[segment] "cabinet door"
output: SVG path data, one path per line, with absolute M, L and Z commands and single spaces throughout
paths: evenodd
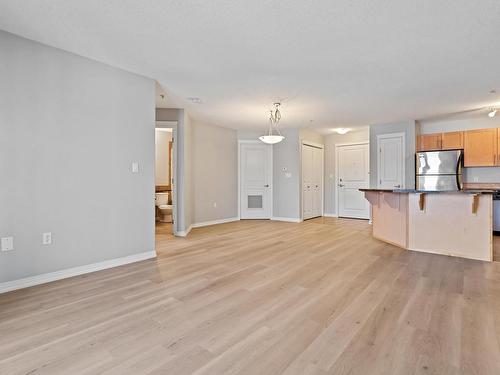
M 418 144 L 419 151 L 441 150 L 442 137 L 441 133 L 437 133 L 435 134 L 428 134 L 420 135 L 419 140 L 419 146 Z
M 497 129 L 480 129 L 478 130 L 472 130 L 464 132 L 464 167 L 471 167 L 494 166 L 497 164 L 497 155 L 498 151 L 497 146 Z
M 463 132 L 445 132 L 447 133 L 442 133 L 442 147 L 440 147 L 444 150 L 449 149 L 462 149 L 463 147 Z
M 499 165 L 500 165 L 500 128 L 497 128 L 497 151 L 496 164 Z

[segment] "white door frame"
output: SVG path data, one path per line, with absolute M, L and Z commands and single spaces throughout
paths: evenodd
M 237 154 L 238 171 L 238 220 L 241 220 L 241 144 L 263 144 L 263 142 L 259 140 L 238 140 L 238 156 Z M 273 146 L 269 144 L 270 150 L 271 160 L 270 167 L 270 171 L 271 179 L 269 193 L 270 191 L 270 220 L 273 216 L 274 201 L 273 188 L 274 183 L 273 166 L 274 161 L 273 152 Z
M 401 188 L 405 189 L 406 185 L 406 154 L 405 145 L 406 141 L 404 132 L 396 132 L 398 133 L 378 134 L 377 137 L 377 150 L 376 148 L 377 156 L 377 179 L 376 184 L 377 182 L 377 187 L 381 188 L 380 179 L 380 165 L 381 161 L 380 156 L 381 152 L 380 145 L 380 140 L 388 138 L 401 137 L 402 139 L 402 184 Z
M 335 216 L 339 218 L 339 196 L 338 192 L 339 176 L 339 148 L 346 146 L 368 145 L 368 163 L 370 160 L 370 141 L 363 141 L 361 142 L 347 143 L 343 143 L 335 144 L 335 164 L 334 171 L 335 175 L 334 178 L 335 187 L 334 192 L 334 198 L 336 210 Z M 371 210 L 370 212 L 370 218 L 371 216 Z M 370 174 L 370 170 L 368 173 Z
M 325 216 L 324 215 L 324 196 L 325 192 L 324 179 L 324 165 L 325 165 L 324 161 L 325 155 L 324 148 L 324 144 L 315 143 L 315 142 L 308 141 L 302 140 L 300 146 L 300 171 L 301 169 L 300 178 L 300 221 L 304 221 L 303 208 L 304 195 L 303 188 L 303 177 L 304 173 L 303 169 L 302 152 L 302 146 L 304 145 L 313 147 L 318 148 L 323 150 L 323 156 L 321 160 L 322 163 L 321 170 L 322 171 L 321 176 L 322 193 L 321 196 L 321 217 Z
M 177 181 L 179 181 L 178 174 L 178 170 L 177 166 L 178 160 L 177 149 L 178 151 L 177 143 L 178 145 L 177 136 L 177 121 L 155 121 L 155 128 L 172 128 L 172 165 L 173 169 L 171 178 L 172 192 L 172 219 L 174 224 L 172 226 L 173 234 L 177 236 L 178 230 L 178 210 L 178 202 L 177 185 Z M 156 157 L 155 159 L 155 167 L 156 165 Z M 156 186 L 156 180 L 154 185 Z M 153 176 L 156 178 L 156 175 Z

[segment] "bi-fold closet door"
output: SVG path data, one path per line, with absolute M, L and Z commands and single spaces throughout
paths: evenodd
M 308 219 L 320 216 L 322 216 L 323 209 L 323 148 L 306 144 L 302 144 L 302 199 L 303 219 Z

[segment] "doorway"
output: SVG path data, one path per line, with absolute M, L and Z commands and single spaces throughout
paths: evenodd
M 368 202 L 365 198 L 363 192 L 359 191 L 360 188 L 369 188 L 369 142 L 355 144 L 335 145 L 336 173 L 336 203 L 339 217 L 363 219 L 369 219 L 370 215 L 370 207 Z
M 177 122 L 173 121 L 157 121 L 155 128 L 155 199 L 154 203 L 155 207 L 155 228 L 156 250 L 161 251 L 165 245 L 165 242 L 173 238 L 176 232 L 177 213 L 176 196 L 176 175 L 177 171 L 176 162 L 176 152 Z
M 273 192 L 272 187 L 272 169 L 273 165 L 272 146 L 263 143 L 259 141 L 239 141 L 239 207 L 241 219 L 270 219 L 272 215 L 272 207 L 273 201 L 272 196 Z
M 383 189 L 393 189 L 404 188 L 405 174 L 405 133 L 395 133 L 391 134 L 377 135 L 377 187 Z
M 305 220 L 321 216 L 323 215 L 323 184 L 324 154 L 323 145 L 306 143 L 303 143 L 301 152 L 302 164 L 302 218 Z

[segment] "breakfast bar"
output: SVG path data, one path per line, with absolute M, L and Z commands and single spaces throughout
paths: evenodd
M 371 204 L 372 212 L 373 236 L 378 239 L 408 250 L 446 255 L 485 261 L 492 261 L 492 197 L 493 191 L 483 190 L 429 191 L 418 190 L 360 189 Z

